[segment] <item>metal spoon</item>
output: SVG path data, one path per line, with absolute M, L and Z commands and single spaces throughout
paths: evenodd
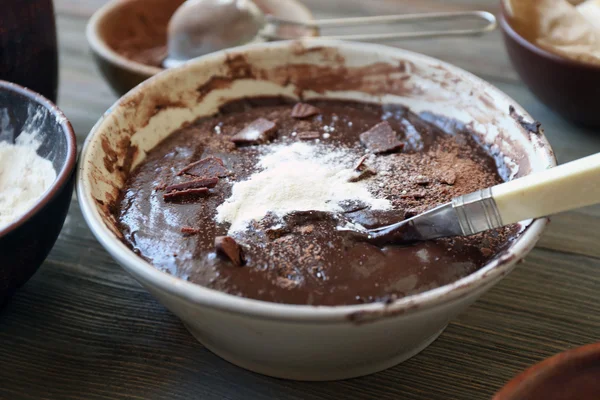
M 482 20 L 487 23 L 483 27 L 443 30 L 427 30 L 423 31 L 325 36 L 320 39 L 339 39 L 359 41 L 375 41 L 414 38 L 424 38 L 483 34 L 496 28 L 496 18 L 490 13 L 483 11 L 449 12 L 393 15 L 351 18 L 330 19 L 311 22 L 302 22 L 279 18 L 270 15 L 265 16 L 261 9 L 251 0 L 188 0 L 180 6 L 171 19 L 168 28 L 168 56 L 163 64 L 167 68 L 173 67 L 193 58 L 216 51 L 253 42 L 292 39 L 317 36 L 321 27 L 344 27 L 426 21 L 457 20 Z M 290 35 L 282 36 L 280 32 L 294 32 Z
M 533 218 L 537 218 L 593 204 L 600 203 L 600 153 L 563 165 L 456 198 L 450 202 L 407 220 L 391 225 L 369 230 L 365 233 L 358 233 L 363 240 L 379 245 L 394 243 L 398 244 L 452 236 L 467 236 Z

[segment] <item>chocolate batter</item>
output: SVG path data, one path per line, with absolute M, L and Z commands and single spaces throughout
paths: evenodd
M 147 159 L 133 171 L 119 200 L 117 217 L 126 242 L 135 252 L 161 270 L 207 287 L 235 295 L 279 303 L 319 305 L 339 305 L 391 300 L 448 284 L 479 269 L 504 248 L 517 234 L 513 226 L 466 238 L 451 238 L 400 246 L 377 247 L 359 240 L 348 231 L 338 230 L 342 223 L 358 223 L 368 228 L 404 219 L 464 194 L 502 182 L 501 173 L 493 159 L 463 125 L 426 114 L 417 115 L 400 105 L 379 105 L 329 100 L 311 102 L 309 106 L 294 106 L 295 102 L 280 98 L 258 98 L 235 101 L 224 106 L 217 115 L 203 119 L 171 135 L 148 154 Z M 395 211 L 376 211 L 352 202 L 343 205 L 344 212 L 334 213 L 304 211 L 289 214 L 282 218 L 271 215 L 252 223 L 246 231 L 227 239 L 228 225 L 215 223 L 216 210 L 231 194 L 232 185 L 254 174 L 259 157 L 274 144 L 290 144 L 300 140 L 332 148 L 347 148 L 357 171 L 357 180 L 367 183 L 374 197 L 389 199 Z M 261 134 L 249 141 L 247 126 L 258 126 Z

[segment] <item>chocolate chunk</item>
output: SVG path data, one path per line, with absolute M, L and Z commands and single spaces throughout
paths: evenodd
M 541 127 L 542 123 L 537 121 L 529 122 L 525 122 L 523 115 L 518 115 L 514 107 L 511 105 L 509 108 L 509 115 L 514 119 L 526 130 L 539 136 L 542 132 Z
M 167 193 L 175 191 L 179 191 L 191 189 L 206 188 L 212 188 L 216 186 L 219 181 L 219 178 L 214 177 L 212 178 L 205 178 L 197 179 L 177 184 L 170 185 L 165 188 L 165 190 Z
M 220 178 L 228 176 L 230 173 L 226 167 L 224 166 L 223 161 L 219 158 L 211 156 L 190 164 L 181 170 L 177 175 L 180 176 L 184 174 L 190 175 L 198 177 L 209 178 L 217 177 Z
M 186 226 L 185 226 L 181 228 L 181 232 L 184 234 L 189 235 L 195 235 L 200 233 L 201 231 L 198 229 Z
M 242 266 L 244 263 L 244 258 L 242 249 L 234 239 L 228 236 L 217 236 L 214 241 L 216 252 L 217 254 L 225 257 L 231 261 L 235 266 Z
M 200 188 L 181 190 L 174 191 L 167 193 L 163 194 L 163 199 L 168 202 L 182 202 L 188 200 L 192 200 L 205 195 L 209 194 L 209 189 L 204 187 L 205 188 Z
M 374 126 L 369 130 L 360 134 L 360 142 L 370 151 L 377 154 L 394 152 L 402 150 L 404 147 L 404 143 L 398 140 L 395 132 L 387 121 L 384 121 Z
M 456 173 L 452 170 L 447 170 L 440 175 L 439 179 L 441 183 L 444 183 L 450 185 L 454 185 L 455 183 L 457 178 Z
M 309 131 L 305 132 L 301 132 L 297 134 L 297 138 L 300 140 L 310 140 L 319 139 L 320 137 L 320 133 L 315 131 Z
M 320 110 L 318 108 L 306 103 L 297 103 L 293 108 L 291 113 L 291 117 L 301 119 L 320 114 Z
M 231 141 L 238 145 L 248 145 L 265 143 L 273 137 L 277 129 L 277 125 L 273 122 L 263 118 L 260 118 L 253 121 L 231 138 Z

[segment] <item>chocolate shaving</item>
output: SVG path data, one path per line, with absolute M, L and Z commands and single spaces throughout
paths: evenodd
M 289 228 L 285 227 L 270 227 L 265 229 L 265 233 L 270 240 L 275 240 L 290 233 L 290 232 Z
M 365 155 L 361 157 L 354 168 L 357 171 L 361 171 L 365 169 L 364 163 L 368 156 L 369 155 Z
M 404 199 L 413 198 L 417 200 L 426 197 L 426 193 L 421 191 L 415 191 L 417 192 L 412 192 L 405 194 L 400 195 L 400 198 Z
M 155 190 L 160 191 L 164 191 L 167 186 L 168 185 L 164 182 L 160 182 L 155 188 Z
M 404 147 L 404 143 L 398 140 L 395 132 L 387 121 L 384 121 L 374 126 L 369 130 L 360 134 L 360 142 L 370 151 L 377 154 L 395 152 L 402 150 Z
M 230 260 L 235 266 L 241 266 L 245 263 L 242 249 L 236 241 L 232 238 L 228 236 L 217 236 L 214 241 L 216 252 L 218 255 L 223 256 Z
M 211 178 L 215 177 L 222 178 L 228 176 L 230 173 L 226 167 L 224 166 L 223 161 L 219 158 L 211 156 L 190 164 L 177 173 L 178 177 L 184 174 L 205 178 Z
M 200 233 L 201 231 L 198 229 L 186 226 L 185 226 L 181 228 L 181 232 L 186 235 L 195 235 Z
M 314 229 L 315 229 L 314 225 L 306 225 L 308 226 L 303 226 L 298 229 L 298 231 L 302 234 L 309 234 L 313 233 Z
M 320 110 L 316 107 L 309 104 L 303 103 L 297 103 L 293 108 L 291 113 L 291 117 L 301 119 L 309 117 L 320 114 Z
M 230 140 L 237 145 L 248 145 L 265 143 L 273 137 L 277 129 L 277 125 L 273 122 L 263 118 L 259 118 L 249 124 L 235 135 Z
M 297 138 L 300 140 L 308 140 L 319 139 L 320 137 L 320 133 L 315 131 L 309 131 L 305 132 L 301 132 L 297 134 Z
M 277 277 L 275 281 L 276 285 L 282 288 L 283 289 L 292 289 L 298 286 L 299 282 L 295 281 L 295 280 L 280 276 L 278 277 Z
M 170 192 L 163 195 L 163 199 L 168 202 L 181 202 L 187 200 L 191 200 L 205 195 L 209 193 L 209 189 L 204 187 L 205 188 L 199 188 L 183 190 L 179 190 Z
M 522 115 L 518 115 L 515 108 L 511 104 L 509 107 L 509 115 L 517 122 L 526 130 L 539 136 L 542 132 L 541 127 L 541 122 L 537 121 L 530 122 L 526 122 Z
M 440 175 L 439 179 L 441 183 L 444 183 L 450 185 L 454 185 L 456 181 L 457 177 L 455 172 L 451 170 L 447 170 Z
M 348 179 L 348 182 L 355 183 L 368 178 L 377 174 L 377 172 L 369 168 L 366 168 L 352 176 Z
M 493 253 L 493 252 L 490 248 L 482 247 L 484 248 L 480 248 L 480 250 L 481 254 L 485 257 L 488 257 L 492 255 Z
M 415 183 L 419 185 L 423 185 L 423 186 L 427 185 L 431 182 L 429 178 L 428 178 L 424 176 L 420 175 L 415 178 Z
M 219 182 L 219 178 L 213 177 L 215 178 L 203 178 L 189 181 L 177 184 L 170 185 L 165 188 L 165 190 L 167 193 L 175 191 L 184 191 L 189 189 L 208 188 L 214 188 L 217 184 Z

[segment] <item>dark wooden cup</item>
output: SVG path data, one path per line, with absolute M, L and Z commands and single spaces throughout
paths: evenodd
M 52 0 L 2 0 L 0 7 L 0 79 L 16 83 L 41 94 L 52 101 L 56 102 L 58 82 L 58 58 L 55 19 Z

